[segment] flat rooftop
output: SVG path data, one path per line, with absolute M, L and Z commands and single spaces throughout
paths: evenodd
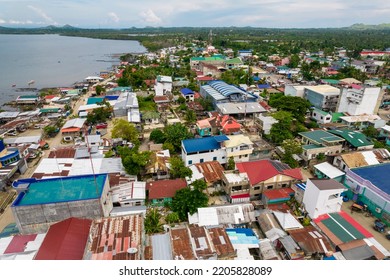
M 35 180 L 29 179 L 17 181 L 16 188 L 23 186 L 28 188 L 26 192 L 21 192 L 13 204 L 13 206 L 24 206 L 31 205 L 55 203 L 82 200 L 95 199 L 101 196 L 104 185 L 107 178 L 107 174 L 97 174 L 95 175 L 89 175 L 64 177 L 49 179 Z

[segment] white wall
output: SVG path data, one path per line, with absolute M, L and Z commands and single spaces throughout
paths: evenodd
M 365 88 L 364 91 L 344 88 L 342 91 L 339 104 L 337 111 L 340 112 L 345 112 L 352 116 L 356 115 L 369 114 L 375 114 L 377 102 L 381 92 L 381 88 L 377 87 L 373 87 L 371 88 Z M 354 102 L 349 102 L 348 99 L 352 100 Z
M 167 92 L 172 92 L 172 83 L 163 83 L 157 82 L 154 88 L 155 88 L 155 92 L 156 96 L 161 96 L 165 94 Z
M 304 96 L 304 86 L 296 85 L 286 85 L 285 88 L 285 95 L 288 96 L 297 96 L 303 98 Z
M 199 160 L 203 159 L 203 162 L 216 160 L 214 159 L 215 156 L 217 161 L 218 161 L 222 164 L 223 164 L 227 163 L 226 152 L 224 149 L 214 150 L 214 152 L 195 154 L 187 155 L 182 150 L 182 158 L 186 166 L 193 164 L 202 162 Z M 192 160 L 192 163 L 189 163 L 190 160 Z

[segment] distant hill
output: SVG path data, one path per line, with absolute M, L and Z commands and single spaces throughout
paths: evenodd
M 360 23 L 356 23 L 358 24 L 354 24 L 349 27 L 348 28 L 348 29 L 359 30 L 379 30 L 390 29 L 390 23 L 384 23 L 376 25 L 368 25 Z

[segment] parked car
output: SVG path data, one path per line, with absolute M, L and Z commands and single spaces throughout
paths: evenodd
M 108 124 L 106 123 L 100 123 L 96 125 L 96 129 L 103 129 L 108 127 Z
M 375 220 L 374 225 L 374 229 L 379 232 L 384 232 L 385 228 L 385 224 L 379 220 Z

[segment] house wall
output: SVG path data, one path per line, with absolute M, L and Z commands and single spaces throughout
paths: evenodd
M 336 93 L 331 95 L 324 95 L 306 88 L 305 88 L 304 92 L 305 92 L 304 96 L 309 102 L 317 108 L 323 110 L 328 110 L 335 111 L 338 103 L 339 95 L 340 94 Z
M 257 183 L 250 188 L 250 194 L 251 198 L 258 198 L 265 190 L 278 189 L 289 187 L 293 184 L 292 183 L 296 181 L 297 180 L 293 178 L 288 176 L 282 175 L 277 175 L 265 181 Z
M 376 114 L 379 107 L 378 104 L 378 100 L 381 95 L 381 88 L 377 87 L 370 88 L 364 88 L 363 90 L 359 90 L 344 88 L 341 93 L 339 105 L 337 112 L 346 112 L 350 115 L 355 116 L 353 115 L 370 114 Z
M 285 88 L 285 92 L 284 92 L 286 96 L 295 96 L 299 97 L 304 98 L 304 86 L 300 86 L 286 85 Z
M 249 155 L 252 154 L 253 150 L 253 145 L 238 145 L 240 146 L 226 148 L 226 157 L 228 158 L 233 157 L 235 162 L 245 162 L 249 161 Z
M 172 92 L 172 83 L 166 83 L 156 82 L 155 88 L 154 86 L 156 96 L 161 96 L 165 94 L 167 93 L 165 92 Z
M 300 155 L 306 160 L 310 160 L 316 158 L 316 156 L 320 154 L 329 155 L 341 153 L 342 149 L 342 145 L 339 145 L 335 146 L 327 146 L 319 148 L 306 150 L 304 149 L 302 154 Z
M 324 115 L 319 113 L 315 111 L 313 111 L 311 115 L 311 118 L 315 120 L 318 124 L 322 124 L 331 123 L 332 121 L 332 116 L 330 114 Z
M 185 164 L 185 166 L 188 166 L 197 163 L 216 160 L 223 164 L 227 163 L 227 159 L 225 150 L 223 149 L 219 149 L 217 150 L 211 151 L 203 153 L 199 153 L 188 155 L 182 150 L 182 158 Z
M 344 190 L 339 189 L 331 190 L 319 190 L 309 179 L 306 184 L 306 189 L 303 198 L 303 203 L 307 212 L 312 219 L 316 218 L 319 216 L 327 213 L 338 212 L 341 210 L 342 201 L 342 197 L 340 195 Z

